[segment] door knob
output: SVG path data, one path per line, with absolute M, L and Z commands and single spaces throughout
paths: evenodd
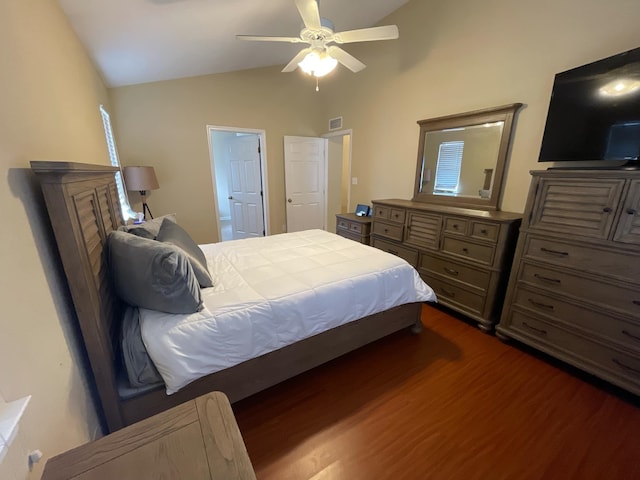
M 234 198 L 232 196 L 228 196 L 228 199 L 231 200 Z
M 292 199 L 290 198 L 286 201 L 288 201 L 288 203 L 292 203 Z

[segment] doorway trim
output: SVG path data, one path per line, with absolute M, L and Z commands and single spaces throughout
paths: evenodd
M 210 167 L 213 185 L 215 217 L 219 242 L 222 238 L 221 223 L 219 217 L 219 208 L 217 196 L 217 184 L 215 174 L 215 162 L 213 144 L 213 132 L 217 131 L 221 132 L 240 133 L 248 133 L 258 135 L 260 140 L 260 158 L 261 180 L 263 211 L 263 219 L 265 232 L 265 236 L 270 234 L 270 216 L 268 186 L 267 163 L 266 130 L 262 129 L 255 129 L 227 126 L 207 125 L 206 128 L 210 162 Z
M 350 137 L 348 153 L 348 177 L 347 200 L 347 206 L 350 207 L 351 203 L 351 194 L 352 162 L 353 136 L 353 129 L 344 129 L 323 134 L 321 137 L 324 138 L 343 137 L 348 135 Z M 328 168 L 329 162 L 328 158 L 325 164 L 325 192 L 328 188 Z M 328 201 L 325 195 L 325 211 L 328 207 L 327 203 Z

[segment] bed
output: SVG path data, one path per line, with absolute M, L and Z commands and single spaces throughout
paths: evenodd
M 369 248 L 325 232 L 315 231 L 234 242 L 201 246 L 216 280 L 211 288 L 203 289 L 203 311 L 182 317 L 139 309 L 142 337 L 166 382 L 133 388 L 126 381 L 118 348 L 120 327 L 127 306 L 116 294 L 107 259 L 107 239 L 122 227 L 115 176 L 118 169 L 109 166 L 64 162 L 34 162 L 30 165 L 39 178 L 77 315 L 83 339 L 108 431 L 113 431 L 213 390 L 223 391 L 233 403 L 380 338 L 403 329 L 420 330 L 421 301 L 436 299 L 429 287 L 417 284 L 417 296 L 405 295 L 402 288 L 394 288 L 394 280 L 370 279 L 351 292 L 353 302 L 338 298 L 329 288 L 333 281 L 323 278 L 326 272 L 365 264 L 359 257 Z M 297 298 L 311 291 L 316 303 L 299 317 L 298 324 L 279 329 L 277 325 L 258 327 L 253 323 L 266 308 L 280 315 L 297 305 Z M 205 351 L 221 352 L 219 356 L 231 361 L 231 366 L 218 365 L 215 360 L 206 360 L 200 365 L 178 366 L 171 374 L 171 358 L 163 353 L 167 345 L 177 348 L 197 348 L 201 351 L 179 350 L 178 359 L 199 359 Z M 204 335 L 197 331 L 187 335 L 192 326 L 200 324 L 207 315 L 216 321 L 214 330 L 231 329 L 231 336 L 218 347 L 199 341 Z M 286 279 L 273 277 L 276 267 L 294 271 L 307 262 L 306 256 L 313 257 L 315 264 L 306 271 L 295 272 L 292 290 L 284 292 Z M 396 270 L 395 257 L 379 252 L 380 269 Z M 291 342 L 287 334 L 296 329 L 301 331 L 301 339 Z M 335 263 L 327 251 L 337 249 L 342 263 Z M 240 329 L 243 319 L 252 325 L 250 335 Z M 306 255 L 290 259 L 297 244 Z M 166 336 L 178 329 L 183 342 Z M 251 336 L 266 339 L 262 345 L 255 345 Z M 327 315 L 325 306 L 335 302 L 333 313 Z M 225 323 L 221 320 L 227 313 L 237 315 Z M 239 296 L 239 304 L 230 303 L 229 296 Z M 307 290 L 296 290 L 296 285 L 307 283 Z M 218 276 L 224 269 L 232 273 L 229 277 Z M 258 264 L 246 263 L 249 257 L 257 258 Z M 348 283 L 356 282 L 358 275 L 351 274 Z M 238 340 L 242 335 L 250 339 L 243 344 Z M 382 290 L 374 295 L 376 281 Z M 291 243 L 283 247 L 278 243 L 285 240 Z M 197 372 L 185 376 L 181 370 Z M 234 350 L 222 350 L 234 344 Z M 244 269 L 244 277 L 237 276 Z

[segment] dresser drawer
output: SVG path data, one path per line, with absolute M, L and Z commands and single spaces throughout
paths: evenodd
M 410 264 L 415 267 L 417 266 L 418 258 L 418 252 L 393 243 L 382 240 L 378 238 L 372 238 L 372 245 L 374 247 L 392 254 L 404 259 Z
M 403 226 L 387 222 L 388 221 L 381 221 L 376 219 L 373 224 L 373 233 L 388 238 L 399 241 L 402 241 L 403 233 Z
M 353 233 L 347 230 L 338 229 L 336 233 L 341 236 L 355 241 L 359 243 L 367 244 L 368 246 L 369 242 L 369 236 L 363 236 L 357 233 Z
M 405 219 L 406 211 L 403 209 L 396 208 L 378 205 L 374 205 L 373 217 L 378 218 L 391 221 L 391 222 L 403 224 Z
M 404 209 L 399 209 L 391 208 L 389 214 L 389 220 L 395 222 L 403 224 L 405 220 L 406 213 Z
M 516 292 L 514 302 L 516 308 L 528 310 L 553 318 L 557 322 L 563 323 L 597 336 L 601 336 L 613 342 L 621 345 L 635 352 L 640 356 L 640 323 L 636 324 L 624 321 L 611 315 L 607 315 L 564 300 L 560 300 L 530 289 L 519 287 Z
M 539 318 L 535 318 L 517 310 L 512 310 L 507 325 L 507 329 L 516 333 L 516 338 L 550 353 L 583 369 L 596 374 L 609 381 L 619 384 L 636 392 L 640 392 L 640 358 L 632 354 L 623 353 L 615 349 L 587 339 L 562 328 L 553 325 Z
M 373 217 L 377 219 L 387 219 L 387 221 L 390 217 L 391 212 L 391 208 L 389 207 L 374 204 Z
M 460 307 L 464 310 L 477 315 L 482 315 L 485 299 L 484 295 L 474 293 L 467 287 L 457 286 L 439 279 L 431 275 L 420 273 L 423 280 L 433 289 L 436 294 L 438 301 L 446 305 L 451 304 Z
M 363 225 L 358 223 L 352 222 L 351 222 L 348 227 L 349 231 L 354 232 L 360 234 L 363 232 Z
M 593 247 L 578 245 L 571 243 L 529 236 L 525 248 L 524 257 L 539 260 L 576 269 L 594 272 L 599 275 L 606 275 L 619 278 L 640 280 L 640 256 L 629 253 L 621 253 L 614 251 L 599 249 Z
M 608 309 L 615 310 L 634 317 L 640 319 L 640 292 L 635 288 L 627 288 L 606 283 L 600 280 L 596 280 L 577 274 L 572 274 L 523 262 L 521 265 L 518 280 L 559 294 L 571 296 L 587 303 L 601 305 Z
M 466 235 L 468 222 L 466 219 L 464 219 L 453 217 L 445 217 L 444 222 L 444 232 L 453 234 Z
M 497 241 L 500 229 L 499 225 L 491 223 L 471 221 L 470 236 L 474 238 L 491 241 L 493 242 Z
M 491 264 L 493 260 L 494 247 L 492 246 L 476 244 L 460 239 L 448 236 L 444 236 L 443 240 L 442 251 L 471 260 L 486 264 Z
M 487 290 L 490 278 L 490 273 L 486 270 L 466 266 L 448 259 L 444 259 L 423 253 L 420 257 L 419 270 L 421 273 L 438 275 L 454 281 L 466 283 L 477 287 L 483 290 Z
M 350 226 L 350 222 L 348 220 L 342 219 L 338 219 L 337 222 L 337 227 L 342 229 L 349 230 Z

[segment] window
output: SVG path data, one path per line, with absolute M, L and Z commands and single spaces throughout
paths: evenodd
M 101 104 L 100 107 L 100 112 L 102 117 L 105 133 L 106 141 L 110 158 L 111 165 L 120 169 L 120 171 L 116 172 L 116 184 L 124 222 L 126 222 L 128 219 L 136 217 L 136 213 L 132 209 L 130 205 L 124 184 L 122 175 L 122 171 L 111 126 L 110 117 L 108 113 Z
M 457 193 L 459 186 L 460 173 L 464 146 L 464 141 L 451 141 L 449 142 L 444 142 L 440 144 L 435 178 L 434 192 L 443 193 Z
M 30 396 L 12 402 L 6 403 L 0 392 L 0 461 L 1 463 L 8 450 L 11 443 L 15 437 L 18 428 L 18 424 L 31 398 Z

